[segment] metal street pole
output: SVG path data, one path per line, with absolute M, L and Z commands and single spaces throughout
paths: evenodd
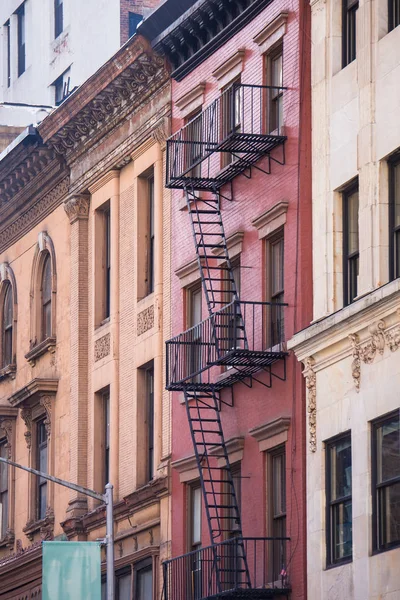
M 114 592 L 115 590 L 114 581 L 115 577 L 114 572 L 114 538 L 113 515 L 113 485 L 108 482 L 105 488 L 105 494 L 100 494 L 90 489 L 67 481 L 37 470 L 20 464 L 6 458 L 0 457 L 0 462 L 10 465 L 41 477 L 52 482 L 68 488 L 105 503 L 106 507 L 106 536 L 105 540 L 106 548 L 106 567 L 107 589 L 107 600 L 114 600 L 115 596 Z

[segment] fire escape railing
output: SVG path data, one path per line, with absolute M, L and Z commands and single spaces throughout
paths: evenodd
M 268 367 L 286 355 L 284 339 L 284 311 L 287 304 L 275 302 L 263 302 L 233 301 L 198 324 L 166 342 L 166 387 L 170 390 L 193 389 L 207 389 L 211 384 L 217 387 L 224 387 L 258 370 Z M 219 383 L 215 383 L 218 372 L 213 373 L 211 367 L 223 364 L 227 373 Z
M 216 190 L 250 167 L 261 158 L 265 156 L 280 163 L 284 163 L 284 155 L 282 160 L 272 159 L 269 153 L 280 144 L 284 150 L 285 137 L 282 124 L 283 87 L 250 85 L 235 83 L 221 94 L 218 98 L 167 140 L 167 162 L 166 183 L 167 187 L 183 189 L 189 185 L 198 190 Z
M 278 595 L 287 595 L 290 590 L 289 578 L 287 572 L 287 545 L 290 538 L 241 538 L 237 537 L 212 546 L 205 547 L 167 561 L 163 562 L 164 586 L 164 600 L 200 600 L 216 598 L 261 598 L 274 597 Z M 242 552 L 246 553 L 249 577 L 244 577 L 242 571 L 235 566 L 240 562 Z

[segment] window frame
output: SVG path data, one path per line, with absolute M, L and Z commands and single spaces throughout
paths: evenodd
M 1 321 L 2 327 L 1 368 L 4 369 L 14 364 L 14 292 L 13 287 L 10 281 L 6 279 L 2 297 L 2 317 Z M 11 323 L 6 324 L 5 320 L 6 308 L 6 303 L 8 299 L 11 301 Z M 7 338 L 9 338 L 9 356 L 7 356 Z
M 199 479 L 198 479 L 187 484 L 187 536 L 188 552 L 199 550 L 202 545 L 202 517 L 203 501 L 201 483 Z M 200 533 L 200 540 L 197 542 L 194 541 L 193 530 L 194 532 L 194 493 L 199 490 L 200 496 L 199 527 Z
M 49 338 L 51 338 L 53 334 L 52 327 L 52 310 L 53 294 L 52 287 L 53 289 L 52 276 L 52 264 L 50 252 L 46 251 L 43 255 L 43 257 L 40 276 L 41 276 L 40 287 L 40 340 L 42 342 Z M 44 300 L 43 293 L 45 270 L 47 268 L 49 269 L 50 285 L 50 294 L 48 299 Z M 50 316 L 49 331 L 47 329 L 45 313 L 49 307 Z
M 399 246 L 400 244 L 400 225 L 396 227 L 395 222 L 395 173 L 397 168 L 399 171 L 399 181 L 400 179 L 400 153 L 397 153 L 388 160 L 388 179 L 389 201 L 389 282 L 400 277 L 400 262 L 396 265 L 396 253 L 397 245 L 395 241 L 396 233 L 399 233 Z M 398 253 L 400 257 L 400 247 Z M 399 199 L 399 205 L 400 203 L 400 197 Z
M 192 344 L 188 347 L 185 359 L 187 362 L 187 368 L 188 374 L 196 372 L 202 365 L 202 354 L 201 337 L 202 329 L 200 325 L 203 320 L 203 288 L 201 280 L 197 280 L 196 282 L 185 289 L 186 304 L 185 327 L 187 329 L 193 329 L 191 338 Z M 200 299 L 200 320 L 195 323 L 194 314 L 195 312 L 194 307 L 195 305 L 194 298 L 197 294 Z M 201 382 L 202 373 L 200 372 L 192 378 L 192 383 L 197 383 Z
M 154 580 L 155 572 L 153 564 L 153 557 L 148 557 L 133 564 L 133 572 L 134 592 L 134 596 L 136 600 L 149 600 L 143 598 L 143 599 L 139 597 L 139 576 L 140 572 L 151 570 L 152 576 L 152 599 L 154 596 Z
M 154 292 L 155 284 L 155 223 L 154 219 L 155 215 L 155 188 L 154 167 L 152 173 L 148 178 L 147 185 L 147 202 L 148 206 L 147 225 L 148 229 L 147 236 L 147 249 L 146 272 L 146 278 L 147 280 L 146 285 L 147 291 L 146 296 L 147 296 Z
M 26 21 L 25 6 L 25 2 L 23 2 L 14 13 L 17 15 L 17 72 L 19 77 L 25 72 L 26 68 Z
M 154 419 L 155 415 L 154 396 L 154 361 L 151 361 L 151 363 L 145 370 L 145 381 L 146 391 L 145 389 L 146 403 L 145 409 L 146 417 L 146 477 L 148 483 L 153 480 L 155 475 L 154 462 Z
M 359 187 L 358 178 L 342 191 L 342 212 L 343 234 L 342 242 L 343 262 L 343 307 L 347 306 L 354 302 L 357 297 L 358 293 L 359 260 L 360 256 L 359 231 L 360 231 L 359 224 Z M 348 209 L 349 199 L 356 191 L 358 195 L 358 216 L 357 223 L 358 245 L 358 249 L 350 254 L 349 253 L 349 213 Z M 352 297 L 352 286 L 349 280 L 350 275 L 349 264 L 353 262 L 358 261 L 357 270 L 357 274 L 354 287 L 356 293 Z
M 111 237 L 112 237 L 111 230 L 111 208 L 109 203 L 103 210 L 104 228 L 104 238 L 103 242 L 104 246 L 104 305 L 103 322 L 110 318 L 111 312 L 111 255 L 112 252 L 111 247 L 112 242 Z
M 111 426 L 110 417 L 111 413 L 110 390 L 109 386 L 105 388 L 101 394 L 102 407 L 103 413 L 103 445 L 102 443 L 103 451 L 103 459 L 102 463 L 103 467 L 103 490 L 106 484 L 110 482 L 110 442 Z
M 220 106 L 221 139 L 223 140 L 236 133 L 241 131 L 244 119 L 244 107 L 243 88 L 241 88 L 241 76 L 239 75 L 222 88 L 220 98 L 221 108 Z M 221 168 L 224 168 L 240 159 L 236 153 L 226 151 L 221 153 Z M 239 114 L 239 119 L 236 118 Z
M 353 535 L 352 538 L 352 552 L 350 557 L 345 557 L 341 559 L 334 559 L 332 549 L 333 545 L 332 524 L 333 520 L 331 514 L 333 506 L 347 502 L 353 498 L 352 491 L 352 479 L 351 482 L 351 494 L 349 495 L 337 498 L 332 502 L 331 475 L 330 449 L 339 443 L 344 441 L 348 438 L 350 439 L 351 459 L 351 463 L 353 462 L 352 457 L 352 439 L 351 430 L 349 430 L 325 441 L 325 451 L 326 455 L 325 466 L 325 489 L 326 511 L 326 568 L 333 568 L 340 565 L 351 563 L 353 559 Z
M 391 550 L 400 546 L 400 540 L 389 544 L 381 544 L 379 539 L 380 535 L 379 526 L 380 516 L 378 506 L 378 490 L 383 489 L 400 482 L 400 475 L 378 485 L 377 463 L 378 455 L 377 430 L 386 422 L 392 420 L 394 416 L 398 417 L 400 423 L 400 408 L 396 410 L 381 416 L 371 422 L 371 482 L 372 504 L 372 542 L 373 554 L 381 553 Z
M 46 451 L 46 474 L 48 474 L 50 444 L 49 446 L 49 438 L 45 423 L 46 417 L 42 415 L 35 423 L 35 462 L 37 470 L 41 470 L 41 466 L 40 462 L 41 456 L 41 451 L 45 449 Z M 38 475 L 36 478 L 35 495 L 35 517 L 36 521 L 40 521 L 46 518 L 47 507 L 48 503 L 48 482 L 45 478 L 42 482 L 41 479 Z M 41 492 L 43 487 L 45 490 L 46 502 L 44 514 L 41 513 Z M 41 441 L 40 436 L 40 431 L 42 427 L 45 434 L 45 440 Z
M 267 97 L 265 117 L 266 121 L 265 125 L 266 133 L 280 135 L 281 133 L 284 120 L 283 117 L 283 74 L 284 65 L 283 58 L 283 40 L 279 40 L 281 41 L 265 54 L 264 61 L 265 81 L 269 89 L 266 90 Z M 282 59 L 282 80 L 280 86 L 274 86 L 273 69 L 273 63 L 280 55 Z M 272 110 L 274 106 L 278 106 L 277 115 L 273 120 L 271 115 L 276 112 L 276 109 Z M 279 91 L 275 92 L 274 87 L 282 87 Z M 280 122 L 280 109 L 282 112 L 282 122 Z
M 10 19 L 8 19 L 4 26 L 6 27 L 7 34 L 6 49 L 7 55 L 6 59 L 7 63 L 7 88 L 11 88 L 11 36 Z
M 388 0 L 388 32 L 393 30 L 400 25 L 400 0 Z
M 359 7 L 359 0 L 342 0 L 342 68 L 344 68 L 356 59 L 357 55 L 357 11 Z
M 10 514 L 10 492 L 9 469 L 9 465 L 2 463 L 0 466 L 0 471 L 4 469 L 6 470 L 5 479 L 7 483 L 7 487 L 3 490 L 1 485 L 2 473 L 0 472 L 0 501 L 1 509 L 0 532 L 0 541 L 6 538 L 7 532 L 9 528 Z M 9 458 L 9 443 L 6 437 L 0 439 L 0 455 L 5 458 Z M 4 519 L 3 506 L 3 495 L 6 494 L 6 516 Z M 5 452 L 5 457 L 2 452 L 4 448 Z
M 63 0 L 54 0 L 54 38 L 57 39 L 61 34 L 64 30 L 64 25 L 63 4 Z

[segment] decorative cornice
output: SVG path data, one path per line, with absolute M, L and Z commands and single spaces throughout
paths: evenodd
M 256 439 L 257 443 L 263 441 L 281 434 L 289 429 L 291 421 L 290 417 L 280 417 L 276 419 L 253 428 L 249 430 L 249 434 Z
M 26 359 L 32 367 L 34 367 L 38 358 L 44 354 L 48 352 L 52 354 L 55 352 L 56 346 L 56 336 L 51 336 L 39 343 L 34 345 L 25 356 Z
M 284 225 L 286 221 L 286 215 L 289 205 L 288 201 L 280 201 L 261 215 L 252 221 L 252 226 L 259 230 L 259 238 L 261 239 L 266 237 Z
M 206 82 L 202 81 L 193 88 L 178 98 L 175 102 L 175 104 L 180 111 L 182 116 L 185 117 L 200 107 L 201 107 L 204 102 L 204 97 L 206 86 Z
M 260 30 L 253 38 L 253 42 L 259 46 L 260 46 L 260 51 L 263 53 L 273 46 L 286 32 L 286 28 L 288 13 L 286 12 L 282 12 Z
M 42 378 L 35 378 L 25 386 L 17 391 L 9 397 L 9 401 L 12 406 L 19 407 L 28 401 L 36 398 L 38 399 L 42 396 L 55 395 L 58 388 L 58 379 Z
M 103 187 L 108 183 L 113 180 L 120 177 L 120 171 L 116 169 L 112 169 L 103 175 L 94 183 L 88 188 L 91 195 L 95 193 Z
M 233 258 L 239 255 L 242 251 L 243 242 L 244 236 L 244 231 L 239 231 L 230 235 L 226 240 L 226 246 L 228 250 L 230 258 Z M 221 256 L 221 257 L 225 258 L 225 250 L 221 248 L 215 248 L 217 249 L 212 249 L 212 253 L 217 257 Z
M 23 420 L 25 424 L 26 429 L 24 433 L 26 444 L 29 451 L 31 449 L 32 435 L 32 410 L 26 407 L 21 410 L 21 417 Z
M 200 277 L 197 258 L 194 259 L 175 270 L 175 274 L 179 279 L 183 279 L 191 275 L 196 273 L 198 275 L 199 279 Z
M 78 220 L 87 220 L 89 216 L 90 202 L 90 196 L 87 194 L 81 194 L 70 197 L 64 204 L 64 208 L 67 215 L 69 219 L 71 224 Z
M 171 463 L 171 467 L 175 469 L 180 474 L 185 472 L 190 471 L 197 469 L 197 460 L 195 455 L 190 456 L 175 460 Z
M 309 357 L 303 362 L 304 366 L 303 375 L 306 381 L 306 386 L 308 394 L 308 403 L 307 410 L 308 414 L 309 436 L 309 447 L 311 452 L 315 452 L 317 447 L 316 430 L 316 375 L 314 369 L 315 362 L 313 357 Z
M 212 76 L 219 82 L 219 88 L 224 86 L 231 81 L 240 74 L 243 68 L 245 53 L 245 49 L 238 49 L 235 53 L 226 59 L 212 72 Z

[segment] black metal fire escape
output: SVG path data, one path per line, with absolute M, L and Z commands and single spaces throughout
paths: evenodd
M 272 161 L 284 164 L 284 143 L 286 139 L 275 116 L 273 132 L 271 110 L 277 88 L 235 84 L 167 141 L 167 187 L 183 189 L 186 197 L 204 295 L 206 299 L 209 318 L 167 342 L 167 390 L 183 390 L 190 431 L 197 462 L 210 535 L 212 552 L 202 562 L 209 563 L 212 575 L 207 581 L 199 580 L 192 599 L 217 597 L 233 587 L 233 577 L 243 593 L 255 587 L 249 568 L 246 546 L 242 536 L 241 519 L 220 417 L 221 389 L 232 386 L 238 380 L 250 385 L 257 371 L 267 371 L 269 378 L 264 385 L 270 386 L 274 375 L 282 379 L 286 377 L 285 356 L 281 333 L 283 305 L 258 302 L 242 302 L 239 298 L 228 250 L 221 212 L 221 200 L 233 200 L 232 179 L 240 174 L 250 178 L 253 168 L 269 173 Z M 235 561 L 227 560 L 216 549 L 232 530 L 232 521 L 235 525 Z M 273 365 L 279 361 L 284 365 L 278 373 L 272 372 Z M 226 369 L 222 377 L 218 377 L 222 365 Z M 274 323 L 270 330 L 264 326 L 265 322 Z M 262 166 L 254 164 L 263 159 Z

